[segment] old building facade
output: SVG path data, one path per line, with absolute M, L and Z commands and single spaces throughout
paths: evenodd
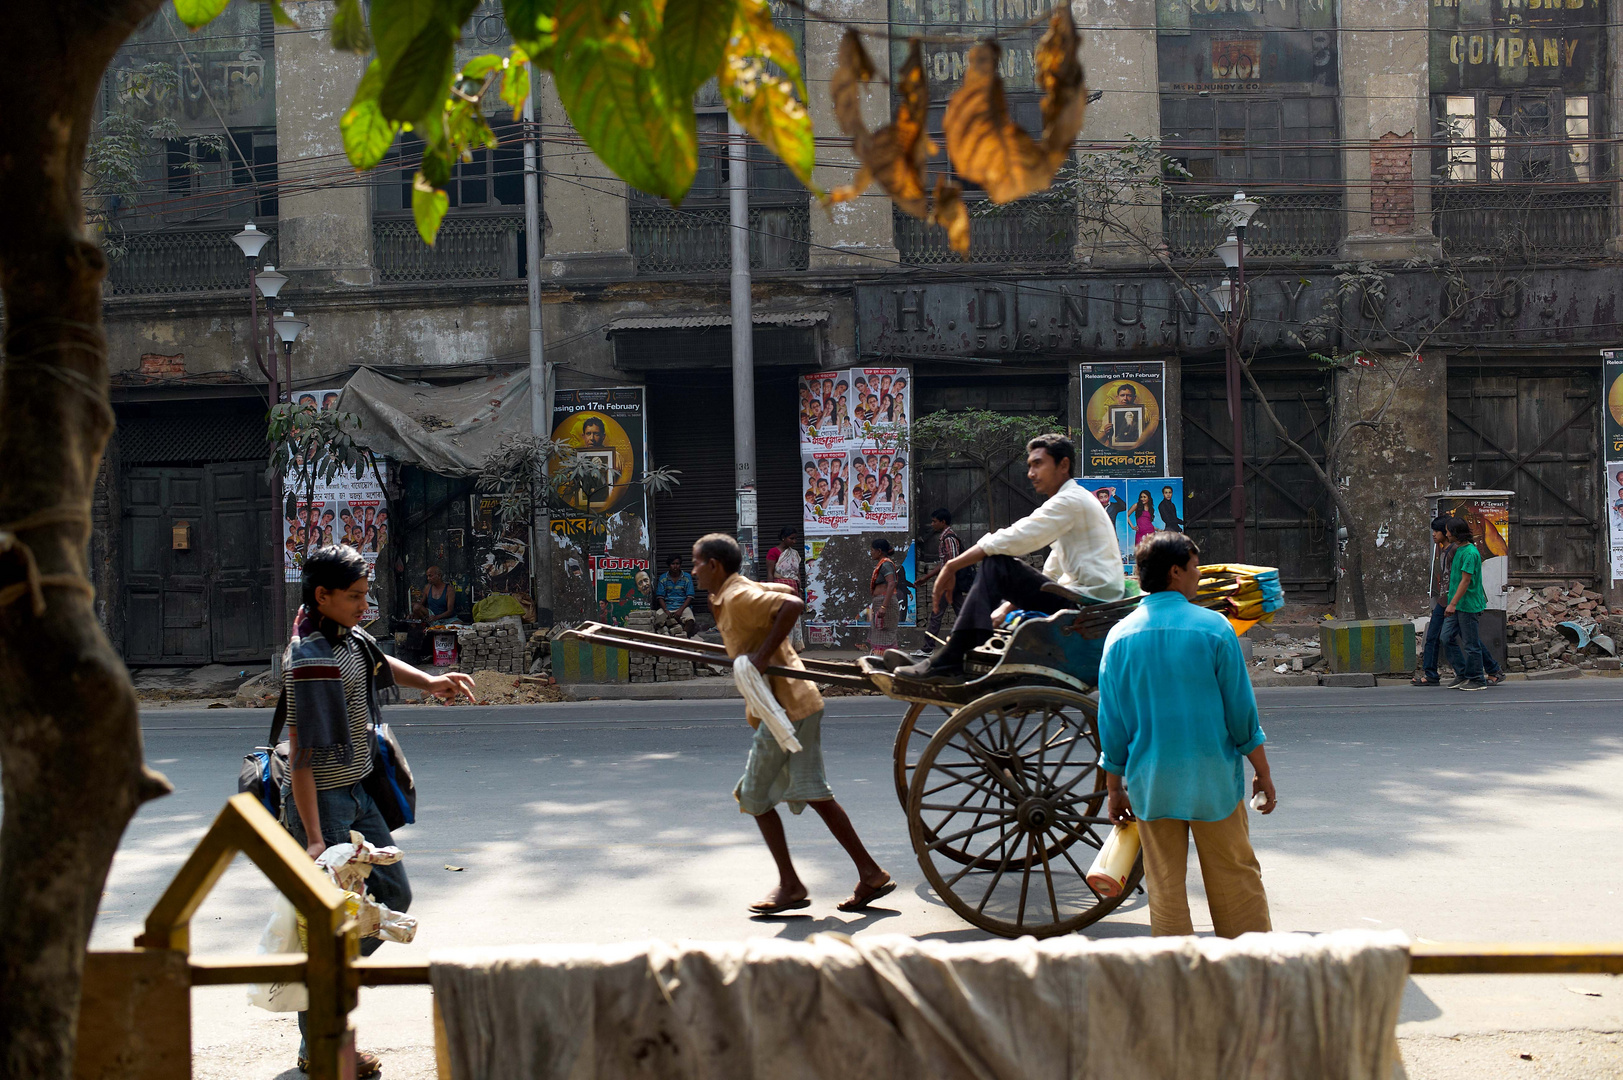
M 1427 587 L 1429 491 L 1464 485 L 1512 490 L 1511 575 L 1610 586 L 1599 350 L 1617 341 L 1618 217 L 1610 116 L 1618 110 L 1615 32 L 1601 0 L 1496 0 L 1480 5 L 1311 0 L 1075 0 L 1092 104 L 1077 156 L 1097 162 L 1149 137 L 1178 165 L 1163 186 L 1135 174 L 1101 221 L 1096 176 L 1005 209 L 976 204 L 969 261 L 876 193 L 823 210 L 765 155 L 749 162 L 761 533 L 800 521 L 795 379 L 804 372 L 886 361 L 914 373 L 914 415 L 966 406 L 1083 421 L 1080 365 L 1131 360 L 1163 363 L 1167 475 L 1184 477 L 1186 528 L 1218 556 L 1232 550 L 1232 447 L 1224 376 L 1225 336 L 1207 301 L 1225 271 L 1214 252 L 1228 230 L 1207 208 L 1243 190 L 1262 204 L 1246 236 L 1247 324 L 1240 348 L 1290 439 L 1330 467 L 1357 514 L 1371 608 L 1414 614 Z M 424 247 L 409 220 L 410 139 L 370 176 L 347 168 L 336 122 L 364 65 L 327 45 L 323 0 L 289 3 L 299 30 L 262 25 L 259 5 L 234 0 L 221 24 L 191 36 L 163 15 L 140 31 L 108 75 L 107 108 L 175 118 L 180 130 L 112 216 L 120 249 L 106 299 L 120 428 L 107 459 L 95 552 L 107 626 L 132 663 L 232 661 L 266 654 L 278 516 L 263 476 L 265 381 L 254 360 L 245 263 L 229 239 L 248 219 L 275 237 L 263 258 L 290 277 L 277 304 L 310 323 L 290 353 L 297 387 L 339 386 L 360 366 L 438 384 L 524 367 L 528 349 L 519 126 L 493 116 L 504 145 L 459 166 L 440 243 Z M 590 155 L 543 79 L 536 94 L 542 161 L 544 337 L 559 389 L 645 386 L 649 460 L 682 470 L 683 486 L 651 505 L 654 562 L 734 520 L 724 114 L 700 94 L 701 172 L 680 209 L 635 194 Z M 812 17 L 786 5 L 779 14 L 803 46 L 824 188 L 849 181 L 853 156 L 837 135 L 827 88 L 845 22 L 891 34 L 891 65 L 900 65 L 910 33 L 927 37 L 926 60 L 937 106 L 960 84 L 969 40 L 996 31 L 1015 116 L 1036 124 L 1029 53 L 1045 9 L 1030 0 L 844 0 Z M 1249 387 L 1243 405 L 1249 560 L 1278 566 L 1298 602 L 1346 607 L 1345 546 L 1331 495 L 1275 429 Z M 393 604 L 431 562 L 456 561 L 444 538 L 472 484 L 397 469 Z M 1019 482 L 969 492 L 944 463 L 917 471 L 913 507 L 952 504 L 967 539 L 1025 505 Z M 472 21 L 465 52 L 504 48 L 499 8 L 487 3 Z M 871 127 L 888 114 L 887 90 L 876 85 L 865 104 Z M 171 525 L 195 521 L 202 542 L 174 548 Z M 150 79 L 154 63 L 177 71 L 173 85 Z M 1344 430 L 1391 398 L 1374 425 Z M 1382 378 L 1405 372 L 1395 396 Z

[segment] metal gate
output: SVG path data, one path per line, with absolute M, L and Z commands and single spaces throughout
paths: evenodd
M 1333 509 L 1328 493 L 1307 464 L 1281 439 L 1247 386 L 1243 398 L 1243 427 L 1246 474 L 1246 541 L 1248 562 L 1278 567 L 1285 587 L 1295 601 L 1314 604 L 1334 603 L 1336 580 Z M 1233 480 L 1232 430 L 1222 369 L 1198 369 L 1187 363 L 1183 371 L 1183 418 L 1186 530 L 1202 547 L 1205 562 L 1232 558 L 1234 550 L 1230 495 Z M 1323 464 L 1330 415 L 1327 377 L 1319 371 L 1256 370 L 1258 380 L 1291 438 Z
M 1511 506 L 1511 578 L 1530 583 L 1557 580 L 1596 581 L 1600 570 L 1601 496 L 1598 420 L 1599 376 L 1596 368 L 1537 368 L 1527 361 L 1511 361 L 1497 371 L 1452 361 L 1448 377 L 1449 487 L 1505 488 L 1517 492 Z
M 272 635 L 271 584 L 277 520 L 271 509 L 263 462 L 236 462 L 190 467 L 130 467 L 126 474 L 125 524 L 126 658 L 130 663 L 193 664 L 263 660 L 270 652 Z

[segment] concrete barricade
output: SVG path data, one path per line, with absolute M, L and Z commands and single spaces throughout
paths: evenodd
M 1322 654 L 1331 673 L 1365 672 L 1370 673 L 1413 672 L 1416 660 L 1416 636 L 1413 622 L 1405 619 L 1371 619 L 1347 621 L 1331 621 L 1321 624 L 1319 632 Z

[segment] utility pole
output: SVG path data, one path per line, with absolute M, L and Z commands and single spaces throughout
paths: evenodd
M 542 253 L 539 195 L 538 139 L 534 105 L 534 84 L 524 104 L 523 181 L 526 245 L 531 432 L 536 439 L 550 439 L 553 402 L 550 368 L 545 361 L 542 323 L 540 262 Z M 537 609 L 553 609 L 552 569 L 553 557 L 549 508 L 543 494 L 538 492 L 533 504 L 532 547 Z
M 737 537 L 744 552 L 743 574 L 753 577 L 757 551 L 756 441 L 755 436 L 751 283 L 749 229 L 747 140 L 742 126 L 729 114 L 729 165 L 733 411 L 735 455 L 735 488 L 738 524 Z

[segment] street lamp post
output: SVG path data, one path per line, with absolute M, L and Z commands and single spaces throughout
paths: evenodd
M 1229 414 L 1231 418 L 1234 476 L 1231 491 L 1231 512 L 1234 522 L 1234 554 L 1238 561 L 1246 559 L 1245 527 L 1246 507 L 1242 414 L 1243 397 L 1240 364 L 1246 305 L 1244 270 L 1244 240 L 1247 227 L 1259 204 L 1246 198 L 1243 192 L 1236 192 L 1230 202 L 1213 207 L 1234 231 L 1214 252 L 1237 277 L 1232 285 L 1226 278 L 1213 296 L 1225 316 L 1226 344 L 1225 368 Z
M 267 404 L 272 408 L 280 401 L 280 389 L 274 347 L 271 346 L 268 367 L 261 350 L 262 343 L 269 342 L 259 321 L 258 297 L 262 293 L 268 301 L 274 299 L 288 279 L 272 266 L 266 266 L 262 272 L 257 269 L 258 256 L 271 238 L 250 222 L 232 238 L 247 260 L 249 283 L 252 351 L 255 363 L 267 379 Z M 272 651 L 273 665 L 279 658 L 278 644 L 286 638 L 285 585 L 281 543 L 273 543 L 274 557 L 272 591 L 273 617 L 272 631 L 274 638 Z M 276 512 L 274 520 L 281 521 L 282 485 L 280 476 L 272 476 L 271 481 L 271 500 Z

